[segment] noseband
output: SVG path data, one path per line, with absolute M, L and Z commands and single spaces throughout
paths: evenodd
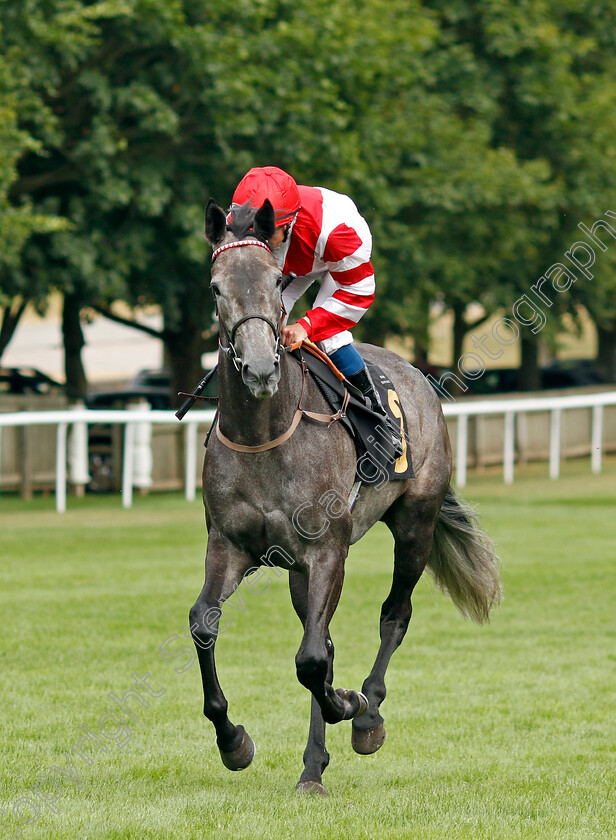
M 219 316 L 219 322 L 227 335 L 228 346 L 223 345 L 219 340 L 219 345 L 223 352 L 230 358 L 238 372 L 241 370 L 241 359 L 236 351 L 234 343 L 237 330 L 244 323 L 250 320 L 257 319 L 261 320 L 268 324 L 273 331 L 276 342 L 276 350 L 274 358 L 275 365 L 279 363 L 281 353 L 285 351 L 281 341 L 280 325 L 276 325 L 272 320 L 260 314 L 255 314 L 242 317 L 235 323 L 230 333 Z
M 279 363 L 280 357 L 285 348 L 282 344 L 280 324 L 275 324 L 272 320 L 261 314 L 246 315 L 238 320 L 229 331 L 219 315 L 217 305 L 215 300 L 216 312 L 219 318 L 219 322 L 227 336 L 227 346 L 219 340 L 219 345 L 222 350 L 232 361 L 237 371 L 241 372 L 241 359 L 236 351 L 234 343 L 238 328 L 247 321 L 256 319 L 264 321 L 272 329 L 276 342 L 276 351 L 274 359 L 275 364 Z M 212 265 L 221 252 L 238 247 L 253 245 L 263 248 L 271 254 L 271 250 L 265 242 L 257 239 L 242 239 L 225 244 L 215 249 L 212 254 Z

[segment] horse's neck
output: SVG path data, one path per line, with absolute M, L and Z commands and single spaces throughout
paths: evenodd
M 299 368 L 283 353 L 281 360 L 281 376 L 277 392 L 272 398 L 258 399 L 252 396 L 232 362 L 225 354 L 221 353 L 219 360 L 219 422 L 222 433 L 234 442 L 242 445 L 255 446 L 269 442 L 284 433 L 291 424 L 293 417 L 298 406 L 301 383 Z

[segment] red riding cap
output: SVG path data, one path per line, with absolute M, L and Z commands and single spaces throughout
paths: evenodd
M 301 202 L 297 184 L 291 176 L 280 168 L 273 166 L 252 168 L 242 179 L 235 190 L 232 201 L 232 205 L 243 205 L 247 200 L 257 207 L 261 207 L 265 200 L 269 199 L 275 211 L 276 227 L 280 227 L 289 223 L 301 207 Z

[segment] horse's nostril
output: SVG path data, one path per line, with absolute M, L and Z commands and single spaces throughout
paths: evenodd
M 242 370 L 242 376 L 245 382 L 266 383 L 278 374 L 278 363 L 273 363 L 272 366 L 261 370 L 252 368 L 249 364 L 244 364 Z
M 260 369 L 256 369 L 245 363 L 242 367 L 242 378 L 245 385 L 250 389 L 254 396 L 262 397 L 267 396 L 272 396 L 276 389 L 280 376 L 280 368 L 277 362 L 273 361 L 266 368 Z

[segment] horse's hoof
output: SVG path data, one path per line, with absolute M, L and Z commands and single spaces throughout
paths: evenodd
M 223 764 L 230 770 L 235 771 L 244 769 L 250 765 L 253 760 L 256 750 L 255 743 L 245 730 L 242 741 L 238 748 L 230 752 L 224 752 L 220 749 L 220 753 Z
M 298 793 L 310 795 L 328 796 L 329 793 L 325 786 L 319 782 L 315 781 L 301 781 L 297 783 L 295 790 Z
M 366 755 L 375 753 L 383 744 L 386 736 L 386 732 L 382 723 L 372 729 L 364 730 L 360 730 L 352 727 L 352 747 L 355 752 L 359 754 Z
M 359 704 L 357 711 L 348 717 L 355 718 L 361 716 L 368 710 L 369 702 L 365 694 L 359 691 L 344 689 L 337 689 L 335 693 L 346 702 L 352 704 L 353 699 L 357 698 Z M 345 719 L 349 719 L 346 716 Z

